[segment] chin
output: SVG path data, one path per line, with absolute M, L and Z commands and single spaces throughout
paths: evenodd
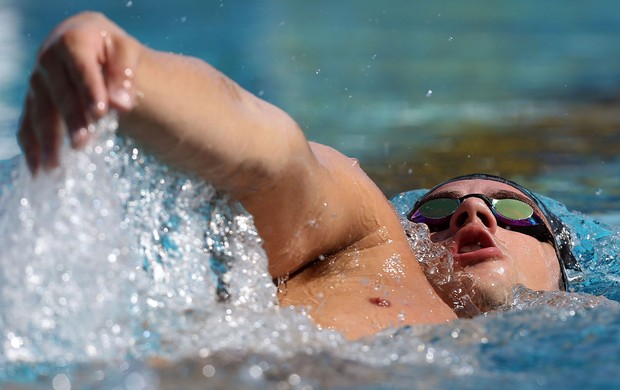
M 473 294 L 472 299 L 473 302 L 482 313 L 494 311 L 511 304 L 513 300 L 513 295 L 512 288 L 508 288 L 508 287 L 496 285 L 492 287 L 486 286 L 477 286 L 472 289 Z
M 471 281 L 471 299 L 478 309 L 482 312 L 489 312 L 505 306 L 511 303 L 513 299 L 512 285 L 502 278 L 496 273 L 490 275 L 486 273 L 482 276 L 469 273 L 468 277 Z

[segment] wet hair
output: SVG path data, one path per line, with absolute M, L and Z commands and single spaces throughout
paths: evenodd
M 568 270 L 574 271 L 570 274 L 581 273 L 581 268 L 574 255 L 572 249 L 572 239 L 570 230 L 558 216 L 551 212 L 542 200 L 536 195 L 526 188 L 517 183 L 499 176 L 481 173 L 476 173 L 454 177 L 437 185 L 431 189 L 416 202 L 414 209 L 422 202 L 426 199 L 426 197 L 437 189 L 449 183 L 458 181 L 479 179 L 494 181 L 509 185 L 525 195 L 539 208 L 547 222 L 547 227 L 552 238 L 551 244 L 553 245 L 560 265 L 562 281 L 561 289 L 567 290 L 571 282 L 575 279 L 569 276 Z

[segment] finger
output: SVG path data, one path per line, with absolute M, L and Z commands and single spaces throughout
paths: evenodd
M 109 36 L 105 36 L 105 55 L 107 59 L 104 69 L 106 86 L 109 92 L 109 101 L 111 106 L 121 111 L 130 111 L 135 105 L 136 96 L 134 82 L 134 70 L 137 65 L 136 51 L 131 49 L 131 38 L 127 37 L 113 41 Z
M 66 65 L 67 61 L 63 58 L 66 54 L 59 54 L 58 51 L 64 51 L 63 47 L 55 51 L 51 50 L 40 58 L 40 73 L 48 93 L 46 97 L 49 99 L 49 103 L 55 105 L 67 127 L 72 144 L 75 147 L 82 146 L 88 138 L 87 127 L 90 121 L 88 113 L 86 112 L 85 103 L 73 82 Z
M 31 110 L 32 112 L 31 104 L 27 101 L 21 118 L 19 130 L 17 135 L 18 143 L 24 154 L 29 170 L 33 176 L 37 174 L 40 163 L 40 146 L 37 140 L 31 121 Z
M 60 121 L 59 113 L 53 101 L 45 83 L 39 72 L 34 73 L 31 83 L 31 88 L 28 99 L 32 114 L 28 117 L 32 128 L 39 148 L 40 157 L 39 158 L 40 164 L 44 169 L 48 170 L 58 166 L 60 150 L 62 144 L 63 130 Z
M 95 121 L 107 113 L 109 109 L 109 101 L 107 89 L 101 65 L 105 60 L 105 48 L 101 41 L 105 37 L 101 36 L 87 36 L 82 44 L 87 47 L 94 48 L 99 47 L 99 50 L 88 50 L 82 53 L 71 53 L 66 49 L 62 50 L 61 54 L 65 67 L 65 71 L 84 110 L 87 118 L 89 122 Z M 76 39 L 70 33 L 65 37 L 65 41 L 81 39 L 78 31 Z M 65 47 L 76 47 L 80 44 L 67 42 Z

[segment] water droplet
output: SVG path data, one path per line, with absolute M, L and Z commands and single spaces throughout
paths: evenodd
M 250 376 L 254 379 L 259 379 L 262 377 L 263 373 L 263 371 L 261 367 L 257 365 L 253 365 L 248 369 Z
M 214 376 L 216 371 L 214 367 L 211 365 L 205 365 L 202 370 L 202 373 L 205 377 L 210 378 Z
M 54 390 L 71 390 L 71 383 L 68 377 L 64 374 L 58 374 L 53 378 L 52 383 Z
M 127 389 L 134 389 L 139 390 L 146 389 L 149 387 L 147 382 L 146 380 L 140 373 L 136 372 L 132 372 L 127 376 L 125 380 L 125 384 Z
M 289 384 L 293 386 L 297 386 L 301 383 L 301 379 L 299 375 L 295 374 L 291 374 L 288 379 Z
M 278 277 L 277 280 L 277 289 L 279 294 L 286 295 L 288 291 L 288 289 L 287 282 L 289 278 L 289 277 L 288 273 L 287 275 Z

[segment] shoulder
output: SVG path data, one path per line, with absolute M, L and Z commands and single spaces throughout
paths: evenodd
M 357 159 L 351 158 L 330 147 L 315 143 L 309 143 L 323 171 L 318 181 L 323 189 L 327 205 L 330 209 L 328 217 L 339 226 L 335 248 L 339 250 L 350 247 L 362 250 L 385 244 L 392 241 L 403 234 L 400 218 L 393 206 L 381 190 L 365 172 Z M 331 208 L 328 203 L 333 203 Z
M 292 274 L 321 257 L 336 254 L 347 248 L 365 249 L 374 247 L 391 240 L 398 230 L 402 231 L 399 219 L 390 202 L 355 160 L 326 145 L 308 142 L 306 152 L 302 150 L 300 156 L 289 156 L 295 163 L 284 171 L 270 192 L 261 193 L 259 197 L 254 197 L 251 210 L 259 231 L 264 240 L 264 245 L 269 257 L 270 272 L 273 278 Z

